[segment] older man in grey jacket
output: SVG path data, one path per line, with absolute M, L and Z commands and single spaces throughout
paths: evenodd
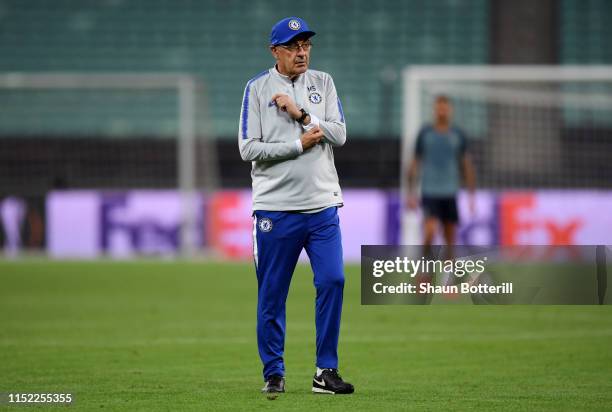
M 242 159 L 252 162 L 254 258 L 258 284 L 257 335 L 265 385 L 262 391 L 272 398 L 285 390 L 285 367 L 283 358 L 285 334 L 285 305 L 291 279 L 300 253 L 305 248 L 311 262 L 316 290 L 316 368 L 312 389 L 314 393 L 342 394 L 354 392 L 353 385 L 343 381 L 338 372 L 337 350 L 342 306 L 344 278 L 341 237 L 337 209 L 344 203 L 334 163 L 333 147 L 342 146 L 346 140 L 346 126 L 341 104 L 330 74 L 309 69 L 312 32 L 302 18 L 290 17 L 275 23 L 270 36 L 270 50 L 276 61 L 275 66 L 264 71 L 247 82 L 243 98 L 239 129 L 239 146 Z

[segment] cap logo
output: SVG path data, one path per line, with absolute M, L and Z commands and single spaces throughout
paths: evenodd
M 294 19 L 293 19 L 288 22 L 288 27 L 292 30 L 296 31 L 300 29 L 301 26 L 299 21 Z

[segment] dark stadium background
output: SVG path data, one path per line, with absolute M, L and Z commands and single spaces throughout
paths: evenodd
M 608 1 L 549 0 L 531 1 L 460 0 L 384 2 L 354 1 L 309 2 L 297 5 L 278 1 L 250 3 L 237 1 L 141 0 L 76 1 L 3 0 L 0 4 L 0 72 L 183 72 L 197 74 L 205 84 L 214 141 L 217 148 L 221 188 L 249 187 L 249 165 L 238 158 L 235 139 L 241 99 L 245 81 L 273 63 L 266 47 L 269 28 L 280 16 L 300 14 L 318 30 L 312 55 L 312 66 L 333 74 L 346 108 L 350 144 L 336 152 L 337 167 L 344 187 L 399 188 L 399 142 L 401 119 L 401 70 L 409 64 L 612 64 L 611 29 L 606 22 L 612 12 Z M 36 199 L 55 188 L 156 188 L 176 186 L 175 143 L 148 135 L 125 136 L 118 140 L 96 135 L 66 134 L 51 136 L 25 122 L 22 127 L 9 127 L 0 123 L 0 196 L 15 195 Z M 586 187 L 610 187 L 612 179 L 609 167 L 585 180 Z M 592 150 L 610 153 L 610 130 L 603 130 L 604 139 L 597 139 Z M 541 187 L 544 182 L 534 179 L 532 184 Z M 78 118 L 61 121 L 87 122 Z M 487 176 L 479 176 L 481 182 L 487 182 Z

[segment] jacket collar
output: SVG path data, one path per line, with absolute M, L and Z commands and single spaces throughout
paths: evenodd
M 305 73 L 297 76 L 295 80 L 293 82 L 290 77 L 282 74 L 277 70 L 276 65 L 271 69 L 272 73 L 280 78 L 289 84 L 298 82 L 303 78 Z

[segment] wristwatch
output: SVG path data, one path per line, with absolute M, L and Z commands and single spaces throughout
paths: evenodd
M 299 124 L 303 124 L 303 123 L 307 116 L 309 116 L 309 113 L 304 110 L 305 109 L 300 109 L 301 113 L 302 113 L 301 117 L 296 120 Z

